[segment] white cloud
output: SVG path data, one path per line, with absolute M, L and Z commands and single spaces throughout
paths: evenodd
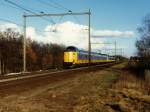
M 34 40 L 41 41 L 47 43 L 54 43 L 63 44 L 67 46 L 71 45 L 78 46 L 76 47 L 87 49 L 88 47 L 88 33 L 87 31 L 88 27 L 84 25 L 75 24 L 75 23 L 68 21 L 60 24 L 50 25 L 49 25 L 45 27 L 46 28 L 42 30 L 46 32 L 37 32 L 36 28 L 32 27 L 33 26 L 27 27 L 27 37 L 29 37 Z M 134 34 L 134 32 L 130 31 L 120 31 L 114 30 L 116 31 L 108 30 L 96 30 L 92 28 L 91 29 L 91 35 L 96 35 L 104 37 L 132 37 Z M 14 24 L 6 23 L 0 23 L 0 30 L 3 31 L 7 29 L 7 28 L 11 28 L 17 31 L 21 32 L 22 28 Z M 95 40 L 97 39 L 91 39 L 93 43 L 94 41 L 103 43 L 101 42 L 108 40 L 106 39 L 101 39 Z M 91 48 L 94 48 L 92 49 L 101 48 L 105 45 L 101 44 L 99 45 L 95 45 Z
M 29 37 L 34 40 L 35 39 L 37 38 L 35 37 L 39 37 L 38 36 L 34 27 L 27 27 L 26 31 L 27 33 L 27 37 Z
M 100 30 L 96 31 L 93 31 L 93 35 L 97 37 L 130 37 L 134 36 L 134 32 L 130 31 L 122 31 L 114 30 L 116 31 L 106 30 Z
M 21 28 L 17 25 L 12 23 L 8 23 L 7 22 L 3 23 L 0 23 L 0 31 L 5 31 L 5 30 L 10 28 L 15 31 L 18 32 L 22 31 L 21 30 Z
M 50 41 L 56 43 L 62 43 L 66 45 L 73 45 L 77 46 L 81 48 L 87 48 L 88 44 L 87 46 L 88 40 L 88 34 L 84 32 L 83 31 L 84 28 L 85 30 L 86 26 L 76 24 L 68 21 L 69 22 L 61 23 L 63 24 L 50 25 L 45 28 L 45 31 L 50 31 L 51 32 L 46 32 L 45 35 L 45 36 L 47 39 L 45 40 Z M 56 31 L 57 32 L 52 32 L 52 31 Z

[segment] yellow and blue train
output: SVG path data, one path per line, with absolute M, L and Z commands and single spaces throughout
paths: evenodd
M 87 65 L 89 62 L 89 56 L 88 52 L 83 50 L 79 50 L 79 49 L 73 46 L 70 46 L 66 48 L 64 52 L 64 65 L 65 67 L 78 66 Z M 92 52 L 89 54 L 91 54 L 90 57 L 90 64 L 97 64 L 106 63 L 110 63 L 115 61 L 115 58 L 112 56 L 111 56 L 104 54 Z

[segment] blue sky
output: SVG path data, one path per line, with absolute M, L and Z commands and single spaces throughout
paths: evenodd
M 124 48 L 125 55 L 134 55 L 136 51 L 135 44 L 135 42 L 139 36 L 136 29 L 142 22 L 143 17 L 150 12 L 149 8 L 150 0 L 41 0 L 41 1 L 45 1 L 53 5 L 53 1 L 54 1 L 60 4 L 66 8 L 71 10 L 75 12 L 81 12 L 86 11 L 90 8 L 92 13 L 91 20 L 91 27 L 96 30 L 100 30 L 125 31 L 130 31 L 134 32 L 134 36 L 130 37 L 119 37 L 107 39 L 107 41 L 111 41 L 112 42 L 117 41 L 117 46 L 123 46 Z M 22 24 L 22 15 L 24 11 L 13 8 L 11 7 L 13 6 L 7 3 L 3 1 L 5 0 L 0 0 L 0 18 L 8 19 L 16 22 Z M 42 4 L 36 0 L 9 0 L 21 5 L 26 8 L 34 9 L 36 11 L 43 11 L 49 13 L 57 13 L 66 12 L 66 10 L 62 8 L 59 9 Z M 79 15 L 78 20 L 80 21 L 78 21 L 72 17 L 65 17 L 60 21 L 59 20 L 59 18 L 53 18 L 56 22 L 57 24 L 58 20 L 60 23 L 67 21 L 71 21 L 77 24 L 80 24 L 87 25 L 87 18 L 84 16 L 80 17 Z M 30 19 L 30 23 L 29 21 L 28 24 L 29 26 L 33 26 L 39 29 L 43 29 L 46 25 L 52 24 L 49 21 L 49 23 L 41 19 L 37 18 L 36 20 L 34 19 Z

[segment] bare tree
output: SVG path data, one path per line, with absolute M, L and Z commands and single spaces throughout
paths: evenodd
M 144 16 L 146 17 L 144 18 L 142 26 L 138 28 L 138 32 L 139 32 L 141 37 L 139 38 L 141 39 L 136 42 L 136 46 L 138 50 L 138 55 L 141 57 L 143 57 L 143 61 L 146 67 L 148 67 L 150 64 L 150 14 L 146 15 L 148 16 Z
M 20 68 L 22 65 L 21 59 L 22 57 L 21 51 L 22 47 L 22 35 L 18 33 L 11 30 L 12 29 L 7 29 L 7 30 L 0 33 L 0 55 L 1 69 L 0 67 L 1 71 L 1 74 L 4 74 L 8 72 L 16 72 L 20 71 Z
M 43 70 L 53 68 L 58 68 L 62 67 L 63 57 L 63 51 L 65 47 L 62 45 L 47 43 L 47 44 L 40 42 L 34 41 L 30 39 L 27 39 L 27 55 L 27 69 L 28 71 Z M 7 31 L 0 32 L 0 74 L 4 74 L 12 72 L 18 72 L 22 71 L 23 62 L 22 61 L 23 56 L 22 52 L 23 50 L 22 45 L 22 41 L 23 37 L 21 34 L 10 29 L 5 30 Z

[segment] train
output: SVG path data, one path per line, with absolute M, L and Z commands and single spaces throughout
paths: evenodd
M 63 61 L 64 67 L 68 67 L 81 66 L 85 66 L 89 64 L 89 52 L 87 51 L 81 50 L 74 46 L 69 46 L 65 49 L 64 54 L 64 63 Z M 95 64 L 110 63 L 115 62 L 115 57 L 113 56 L 111 56 L 104 54 L 93 52 L 91 52 L 90 55 L 90 63 L 91 65 Z

